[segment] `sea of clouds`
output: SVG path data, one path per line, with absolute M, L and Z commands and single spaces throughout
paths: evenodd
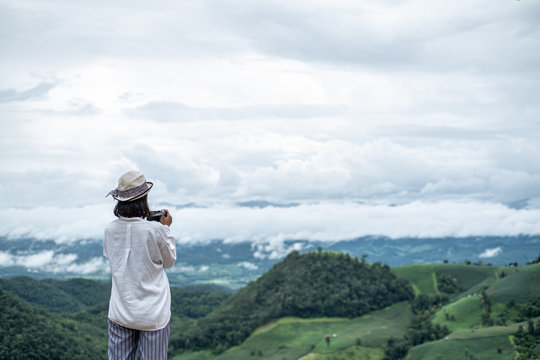
M 369 235 L 380 235 L 392 238 L 415 237 L 514 236 L 524 234 L 540 234 L 540 209 L 515 209 L 499 204 L 469 201 L 447 201 L 435 202 L 416 202 L 400 205 L 376 205 L 351 202 L 322 202 L 298 204 L 286 207 L 251 207 L 232 205 L 207 205 L 203 207 L 183 207 L 167 206 L 173 217 L 172 233 L 184 244 L 207 243 L 217 239 L 227 242 L 248 242 L 264 244 L 281 244 L 286 240 L 309 240 L 335 242 L 341 240 L 347 240 Z M 91 206 L 68 208 L 40 207 L 31 209 L 0 209 L 0 216 L 11 219 L 0 224 L 0 235 L 13 239 L 27 237 L 44 240 L 52 240 L 61 243 L 85 239 L 102 240 L 104 227 L 114 219 L 111 203 Z

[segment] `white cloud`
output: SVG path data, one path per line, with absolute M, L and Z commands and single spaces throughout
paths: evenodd
M 178 269 L 178 271 L 183 272 L 192 272 L 196 271 L 195 267 L 191 266 L 179 266 L 181 267 L 176 267 L 172 269 Z
M 12 254 L 4 251 L 0 251 L 0 267 L 15 266 L 22 266 L 31 269 L 38 269 L 50 272 L 64 272 L 79 274 L 85 274 L 109 272 L 109 268 L 102 257 L 93 258 L 85 262 L 81 263 L 76 262 L 77 258 L 77 254 L 56 254 L 53 250 L 49 250 L 36 253 Z
M 71 273 L 80 274 L 105 273 L 111 272 L 108 263 L 101 257 L 95 257 L 83 263 L 72 263 L 65 267 L 63 266 L 57 266 L 54 271 L 71 272 Z
M 54 251 L 46 251 L 39 253 L 30 255 L 20 256 L 16 256 L 16 264 L 24 266 L 28 268 L 39 268 L 49 264 L 53 261 Z
M 156 185 L 151 194 L 152 205 L 198 203 L 209 206 L 196 214 L 217 221 L 209 228 L 191 216 L 196 210 L 179 210 L 179 222 L 183 215 L 189 219 L 175 230 L 187 241 L 206 241 L 214 237 L 279 243 L 279 239 L 303 237 L 333 239 L 373 233 L 400 236 L 537 233 L 537 226 L 533 219 L 540 204 L 540 130 L 537 121 L 540 109 L 536 100 L 540 41 L 537 22 L 539 4 L 533 1 L 505 2 L 459 2 L 446 0 L 431 4 L 418 0 L 363 3 L 352 1 L 280 1 L 265 3 L 235 0 L 222 4 L 207 1 L 149 4 L 136 0 L 128 5 L 103 1 L 92 4 L 62 0 L 47 4 L 33 0 L 8 0 L 0 4 L 3 55 L 0 70 L 0 204 L 0 234 L 11 237 L 29 236 L 66 242 L 83 237 L 99 238 L 111 216 L 112 202 L 103 198 L 123 172 L 137 167 Z M 244 209 L 224 204 L 257 199 L 302 205 L 292 209 Z M 269 256 L 280 254 L 284 249 L 277 247 L 263 252 Z M 48 261 L 47 253 L 32 262 Z M 471 224 L 463 214 L 479 220 Z M 516 212 L 504 205 L 525 209 Z
M 283 249 L 283 241 L 298 239 L 332 241 L 354 238 L 367 235 L 384 235 L 392 238 L 409 237 L 432 237 L 484 235 L 505 235 L 536 234 L 540 233 L 539 210 L 516 210 L 497 204 L 453 201 L 435 203 L 417 202 L 398 206 L 370 205 L 351 203 L 325 203 L 309 204 L 286 208 L 275 208 L 269 207 L 261 209 L 226 207 L 199 209 L 183 209 L 176 212 L 180 228 L 175 229 L 180 241 L 191 242 L 202 242 L 221 237 L 230 242 L 249 241 L 256 243 L 268 244 L 269 248 L 261 248 L 264 252 L 278 256 L 289 249 Z
M 15 261 L 13 257 L 10 253 L 2 251 L 0 251 L 0 266 L 13 266 L 15 263 Z
M 311 240 L 332 241 L 345 240 L 370 235 L 380 235 L 392 238 L 415 237 L 516 236 L 522 234 L 540 235 L 540 209 L 510 208 L 500 204 L 465 200 L 447 200 L 434 202 L 418 201 L 399 205 L 365 204 L 354 202 L 337 202 L 333 201 L 300 203 L 290 207 L 277 207 L 269 206 L 261 208 L 208 203 L 203 207 L 168 207 L 173 217 L 172 232 L 180 243 L 205 243 L 221 238 L 227 242 L 252 242 L 258 255 L 262 257 L 278 258 L 299 246 L 295 243 L 286 245 L 284 240 Z M 61 243 L 82 239 L 102 240 L 104 227 L 113 219 L 112 204 L 79 208 L 48 208 L 0 210 L 0 216 L 6 218 L 8 214 L 19 221 L 1 223 L 0 236 L 11 238 L 31 237 L 44 240 L 51 239 Z M 69 258 L 59 258 L 52 253 L 44 252 L 26 261 L 30 263 L 45 264 L 53 260 L 68 262 Z
M 0 224 L 0 234 L 9 238 L 31 237 L 40 240 L 52 239 L 59 243 L 73 241 L 79 239 L 101 239 L 103 236 L 104 228 L 115 216 L 112 214 L 113 206 L 112 202 L 108 205 L 77 207 L 39 207 L 31 209 L 15 208 L 0 209 L 1 216 L 8 216 L 11 220 Z
M 497 256 L 502 253 L 502 248 L 500 247 L 495 247 L 497 248 L 487 249 L 478 256 L 481 258 L 491 258 Z
M 258 266 L 252 263 L 248 262 L 242 262 L 237 265 L 237 266 L 245 268 L 245 269 L 255 271 L 253 270 L 258 270 Z

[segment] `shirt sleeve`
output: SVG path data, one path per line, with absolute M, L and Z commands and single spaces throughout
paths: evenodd
M 107 230 L 109 229 L 105 229 L 104 233 L 103 248 L 103 256 L 108 259 L 106 246 L 107 236 Z
M 159 232 L 158 243 L 159 248 L 163 261 L 163 268 L 169 268 L 173 266 L 176 260 L 176 248 L 175 239 L 173 235 L 171 235 L 169 226 L 161 224 L 157 224 L 158 232 Z

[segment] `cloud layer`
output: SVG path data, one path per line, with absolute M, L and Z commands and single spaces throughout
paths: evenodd
M 498 204 L 466 201 L 439 201 L 435 202 L 414 202 L 398 206 L 373 205 L 345 202 L 329 202 L 306 204 L 288 207 L 272 207 L 255 208 L 230 205 L 209 205 L 205 207 L 189 207 L 179 208 L 167 206 L 173 216 L 172 232 L 181 244 L 209 243 L 214 240 L 223 240 L 227 242 L 251 242 L 261 254 L 281 254 L 289 251 L 284 242 L 288 240 L 306 240 L 331 242 L 373 235 L 380 235 L 396 239 L 407 237 L 515 236 L 523 234 L 540 234 L 540 209 L 514 209 Z M 100 240 L 105 226 L 113 219 L 112 206 L 99 205 L 80 208 L 59 209 L 45 208 L 24 210 L 14 209 L 0 211 L 2 217 L 12 216 L 14 220 L 0 225 L 0 236 L 11 238 L 30 237 L 45 240 L 52 239 L 60 243 L 74 241 L 82 238 Z M 489 257 L 492 252 L 485 252 L 484 256 Z
M 103 198 L 124 171 L 137 168 L 156 184 L 151 195 L 152 205 L 176 204 L 180 219 L 188 219 L 177 231 L 186 241 L 206 241 L 211 238 L 248 239 L 303 237 L 332 239 L 379 233 L 390 237 L 537 233 L 540 202 L 540 107 L 535 95 L 539 93 L 540 31 L 540 4 L 532 1 L 472 2 L 439 1 L 433 5 L 420 0 L 384 1 L 373 4 L 344 0 L 253 3 L 245 0 L 184 2 L 94 2 L 90 4 L 62 0 L 47 4 L 33 0 L 5 1 L 0 4 L 0 45 L 3 50 L 0 69 L 0 211 L 4 217 L 0 235 L 68 239 L 100 236 L 101 226 L 109 220 L 108 199 Z M 288 208 L 247 209 L 233 204 L 260 200 L 299 206 Z M 190 202 L 208 207 L 201 209 L 182 207 Z
M 80 274 L 89 274 L 98 272 L 105 273 L 109 273 L 109 267 L 103 258 L 94 258 L 82 263 L 77 263 L 77 254 L 56 254 L 51 250 L 30 254 L 20 254 L 16 255 L 6 252 L 0 251 L 0 267 L 19 266 L 25 267 L 30 272 L 36 270 L 56 273 L 56 272 Z

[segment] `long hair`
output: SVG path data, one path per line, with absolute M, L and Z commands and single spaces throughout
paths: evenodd
M 146 218 L 150 216 L 150 212 L 147 195 L 146 195 L 138 199 L 131 201 L 118 201 L 113 211 L 115 216 L 119 217 L 121 216 L 130 218 L 135 217 Z

